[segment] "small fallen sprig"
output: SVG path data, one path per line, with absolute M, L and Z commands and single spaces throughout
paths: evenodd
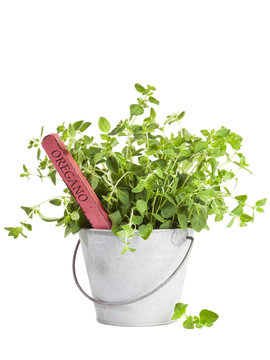
M 188 305 L 183 303 L 177 303 L 175 306 L 173 315 L 170 320 L 176 320 L 182 317 L 183 316 L 185 316 L 185 320 L 183 323 L 183 327 L 186 329 L 194 329 L 194 327 L 198 328 L 209 327 L 213 326 L 214 322 L 220 317 L 215 312 L 205 309 L 202 310 L 199 314 L 199 316 L 194 316 L 188 315 L 186 314 L 186 310 Z

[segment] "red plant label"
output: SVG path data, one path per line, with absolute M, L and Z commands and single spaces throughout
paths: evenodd
M 76 201 L 93 227 L 97 229 L 111 229 L 111 222 L 108 215 L 94 191 L 82 173 L 78 165 L 75 161 L 63 142 L 57 134 L 50 134 L 45 137 L 42 142 L 43 147 L 55 168 L 73 195 Z

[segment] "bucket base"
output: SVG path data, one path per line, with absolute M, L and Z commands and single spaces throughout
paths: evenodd
M 178 320 L 172 320 L 165 322 L 158 323 L 140 324 L 130 324 L 118 323 L 114 323 L 103 321 L 102 321 L 97 318 L 96 321 L 101 324 L 106 325 L 114 326 L 131 327 L 143 327 L 158 326 L 171 324 L 177 321 Z

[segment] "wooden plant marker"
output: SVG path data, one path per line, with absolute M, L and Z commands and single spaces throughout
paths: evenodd
M 110 229 L 112 225 L 107 213 L 103 207 L 100 201 L 92 188 L 82 173 L 79 167 L 68 150 L 66 148 L 63 142 L 57 134 L 51 134 L 44 137 L 42 144 L 43 147 L 58 173 L 62 178 L 66 185 L 73 195 L 76 201 L 81 208 L 89 222 L 90 222 L 93 228 L 100 229 Z

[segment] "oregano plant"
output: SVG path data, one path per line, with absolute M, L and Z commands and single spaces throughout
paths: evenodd
M 250 172 L 245 156 L 241 151 L 242 137 L 224 126 L 216 130 L 201 129 L 199 134 L 191 134 L 182 124 L 185 111 L 172 113 L 161 123 L 157 121 L 156 107 L 160 103 L 154 96 L 155 86 L 135 84 L 135 89 L 140 93 L 136 103 L 130 105 L 128 117 L 121 121 L 112 129 L 109 121 L 104 117 L 99 117 L 100 141 L 96 140 L 89 129 L 92 123 L 82 120 L 67 124 L 60 124 L 57 128 L 57 132 L 74 158 L 86 178 L 101 201 L 113 224 L 112 232 L 119 237 L 123 244 L 122 254 L 137 251 L 129 244 L 136 231 L 145 240 L 149 237 L 153 229 L 193 228 L 196 232 L 209 228 L 208 223 L 211 216 L 218 222 L 227 219 L 227 226 L 231 227 L 235 221 L 242 227 L 254 221 L 255 212 L 264 212 L 265 198 L 257 201 L 253 204 L 248 203 L 248 195 L 235 192 L 238 170 Z M 26 237 L 25 231 L 32 231 L 31 219 L 36 216 L 47 222 L 53 222 L 58 226 L 64 227 L 64 235 L 75 234 L 81 229 L 91 227 L 69 190 L 65 186 L 63 192 L 38 204 L 21 207 L 27 216 L 17 227 L 6 227 L 9 236 L 16 238 L 20 235 Z M 58 182 L 65 184 L 59 178 L 53 165 L 41 147 L 43 132 L 42 126 L 40 136 L 29 141 L 28 148 L 36 150 L 37 167 L 35 171 L 30 170 L 23 164 L 23 171 L 20 176 L 29 179 L 35 175 L 42 180 L 49 179 L 55 187 Z M 184 327 L 190 329 L 196 327 L 210 326 L 217 320 L 218 315 L 208 310 L 203 310 L 195 317 L 186 315 L 186 304 L 177 303 L 172 319 L 177 319 L 185 315 Z M 45 202 L 63 208 L 58 217 L 52 217 L 42 212 L 42 206 Z M 177 125 L 178 130 L 170 133 L 168 128 L 173 124 Z M 232 200 L 235 206 L 229 206 Z
M 136 250 L 130 246 L 130 241 L 137 229 L 142 239 L 148 239 L 153 229 L 181 228 L 185 229 L 190 227 L 199 232 L 203 229 L 208 229 L 208 219 L 212 216 L 218 221 L 222 221 L 227 214 L 229 228 L 236 220 L 242 228 L 254 220 L 255 212 L 262 212 L 267 199 L 258 200 L 255 204 L 250 205 L 246 194 L 234 194 L 229 184 L 237 184 L 237 171 L 242 170 L 250 172 L 245 156 L 241 151 L 242 137 L 224 126 L 217 130 L 202 129 L 200 135 L 194 135 L 181 125 L 185 112 L 174 113 L 168 116 L 162 124 L 158 123 L 155 107 L 160 103 L 154 96 L 155 87 L 135 84 L 135 88 L 140 94 L 136 103 L 130 105 L 129 116 L 120 122 L 112 129 L 109 121 L 104 117 L 99 118 L 98 125 L 101 132 L 99 143 L 88 131 L 91 123 L 82 120 L 71 123 L 58 125 L 57 131 L 104 206 L 113 224 L 112 230 L 123 242 L 123 253 Z M 48 222 L 53 222 L 65 228 L 65 236 L 76 233 L 82 228 L 91 227 L 66 187 L 61 195 L 32 206 L 21 206 L 27 216 L 17 227 L 6 227 L 12 237 L 25 236 L 25 230 L 32 231 L 30 219 L 35 215 Z M 23 164 L 23 173 L 19 176 L 29 178 L 37 175 L 42 181 L 48 177 L 54 185 L 63 180 L 57 178 L 56 170 L 41 147 L 43 132 L 43 126 L 39 137 L 29 141 L 28 149 L 35 149 L 38 163 L 37 169 L 33 173 Z M 46 201 L 55 206 L 63 205 L 64 211 L 57 218 L 46 216 L 41 212 L 41 207 Z M 175 122 L 178 126 L 178 131 L 168 134 L 168 127 Z M 227 204 L 227 199 L 233 199 L 236 205 L 231 209 Z

